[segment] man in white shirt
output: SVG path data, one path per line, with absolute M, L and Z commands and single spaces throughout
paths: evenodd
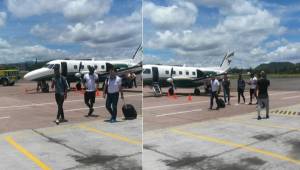
M 257 96 L 256 92 L 257 86 L 257 79 L 254 75 L 254 73 L 251 73 L 251 77 L 249 82 L 248 83 L 250 86 L 250 100 L 249 105 L 253 104 L 252 103 L 252 101 L 253 95 L 254 95 L 257 101 Z M 257 105 L 257 102 L 256 103 Z
M 119 97 L 119 93 L 121 93 L 121 99 L 124 99 L 122 88 L 122 79 L 118 76 L 116 74 L 116 70 L 117 69 L 113 68 L 110 70 L 110 74 L 108 78 L 106 79 L 104 88 L 103 93 L 103 98 L 106 98 L 106 108 L 109 112 L 111 115 L 111 117 L 110 122 L 112 123 L 116 122 L 117 112 L 117 106 Z M 107 94 L 107 99 L 106 97 Z
M 211 80 L 211 91 L 210 104 L 210 108 L 208 109 L 212 109 L 213 107 L 213 101 L 214 97 L 217 104 L 217 108 L 216 106 L 217 111 L 219 108 L 217 100 L 218 102 L 218 92 L 220 84 L 218 80 L 217 80 L 215 76 L 213 76 Z
M 84 98 L 85 103 L 89 108 L 89 112 L 87 116 L 91 116 L 93 112 L 94 111 L 93 106 L 95 102 L 95 97 L 96 91 L 98 87 L 99 83 L 98 75 L 95 73 L 94 72 L 94 68 L 92 66 L 88 66 L 89 72 L 90 73 L 85 74 L 83 78 L 83 85 L 86 90 L 85 89 Z

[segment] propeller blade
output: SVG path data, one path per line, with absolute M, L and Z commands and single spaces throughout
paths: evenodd
M 170 78 L 173 78 L 173 73 L 174 71 L 172 66 L 171 71 Z

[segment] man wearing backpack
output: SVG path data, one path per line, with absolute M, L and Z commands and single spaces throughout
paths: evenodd
M 68 84 L 66 78 L 60 74 L 59 67 L 59 65 L 56 65 L 54 68 L 54 75 L 55 75 L 53 79 L 52 80 L 52 84 L 51 86 L 52 90 L 55 86 L 55 97 L 57 105 L 58 110 L 57 113 L 57 117 L 55 122 L 57 125 L 61 122 L 65 122 L 67 121 L 64 116 L 63 105 L 64 101 L 67 97 Z

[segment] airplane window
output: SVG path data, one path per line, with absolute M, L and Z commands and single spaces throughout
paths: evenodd
M 167 70 L 166 69 L 165 74 L 169 75 L 169 71 Z
M 186 75 L 189 75 L 189 73 L 190 72 L 186 71 Z
M 94 65 L 95 70 L 99 67 L 96 65 Z
M 192 72 L 192 75 L 196 75 L 196 73 L 194 72 Z
M 105 66 L 103 65 L 101 65 L 101 69 L 105 69 Z
M 74 65 L 74 69 L 77 69 L 78 68 L 77 65 Z
M 150 74 L 151 72 L 151 70 L 149 69 L 145 69 L 143 72 L 143 74 Z
M 84 65 L 81 65 L 81 69 L 84 69 Z
M 51 64 L 47 67 L 50 69 L 52 69 L 54 66 L 54 64 Z
M 173 73 L 175 76 L 176 72 L 177 71 L 173 71 L 172 75 Z
M 182 75 L 182 71 L 179 71 L 179 75 Z

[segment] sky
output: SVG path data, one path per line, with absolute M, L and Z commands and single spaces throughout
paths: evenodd
M 283 1 L 273 0 L 176 0 L 143 0 L 143 24 L 144 63 L 153 64 L 185 64 L 191 66 L 216 66 L 220 65 L 223 58 L 226 53 L 233 51 L 235 54 L 232 60 L 232 67 L 246 68 L 253 67 L 263 63 L 286 61 L 297 63 L 300 62 L 300 1 L 294 0 L 285 0 Z
M 0 64 L 22 62 L 33 61 L 37 58 L 40 61 L 56 59 L 75 58 L 115 59 L 120 59 L 131 58 L 138 47 L 142 42 L 142 17 L 141 13 L 142 5 L 142 0 L 0 0 Z

